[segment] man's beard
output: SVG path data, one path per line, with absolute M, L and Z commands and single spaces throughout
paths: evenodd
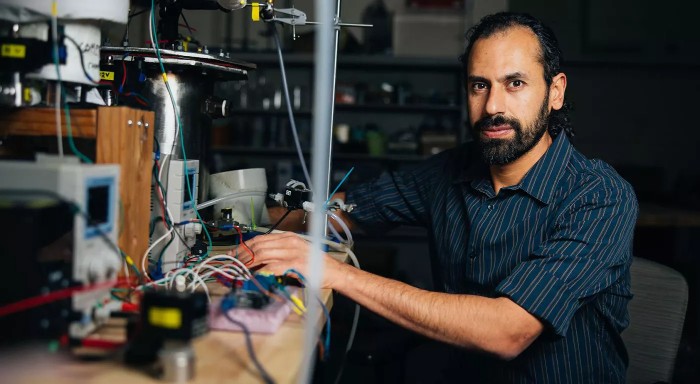
M 522 125 L 518 119 L 505 117 L 504 115 L 497 115 L 483 118 L 475 123 L 472 129 L 472 133 L 476 136 L 476 140 L 481 153 L 482 158 L 487 165 L 504 165 L 512 162 L 526 153 L 536 145 L 547 131 L 549 111 L 548 110 L 548 95 L 546 95 L 536 119 L 527 129 L 523 129 Z M 489 138 L 481 136 L 481 131 L 492 127 L 501 125 L 508 125 L 514 130 L 514 137 L 505 139 L 497 138 Z

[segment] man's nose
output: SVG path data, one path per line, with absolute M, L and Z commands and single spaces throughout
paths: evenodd
M 505 113 L 506 95 L 505 91 L 495 86 L 489 90 L 488 98 L 485 106 L 485 110 L 488 115 L 492 116 Z

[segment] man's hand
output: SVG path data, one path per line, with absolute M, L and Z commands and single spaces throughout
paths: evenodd
M 294 233 L 276 233 L 278 234 L 259 235 L 248 241 L 246 243 L 255 255 L 255 259 L 251 267 L 256 267 L 261 266 L 263 270 L 280 276 L 290 269 L 295 269 L 307 277 L 308 265 L 308 257 L 311 251 L 309 243 Z M 323 255 L 325 264 L 322 285 L 323 288 L 333 288 L 333 282 L 337 279 L 339 270 L 345 265 L 324 253 Z

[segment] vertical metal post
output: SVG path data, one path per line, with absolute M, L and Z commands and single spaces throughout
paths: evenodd
M 312 213 L 311 224 L 312 241 L 307 274 L 307 288 L 310 298 L 307 308 L 305 327 L 304 352 L 302 370 L 299 380 L 300 383 L 310 383 L 314 365 L 314 351 L 319 332 L 315 319 L 319 318 L 321 311 L 319 299 L 324 267 L 321 239 L 325 236 L 326 218 L 323 206 L 329 191 L 330 164 L 332 137 L 331 133 L 334 103 L 335 76 L 334 63 L 337 58 L 337 50 L 338 32 L 336 24 L 338 21 L 340 9 L 340 0 L 337 1 L 336 18 L 332 24 L 333 14 L 332 3 L 326 0 L 315 0 L 315 9 L 319 20 L 328 20 L 317 25 L 315 36 L 315 59 L 313 115 L 312 162 L 313 201 L 316 208 Z M 336 28 L 334 44 L 332 32 Z
M 328 143 L 328 184 L 325 192 L 326 200 L 329 196 L 330 190 L 330 184 L 332 180 L 331 174 L 332 170 L 333 137 L 332 133 L 334 122 L 334 116 L 335 94 L 337 78 L 338 47 L 340 26 L 336 24 L 340 23 L 341 5 L 341 0 L 337 0 L 335 16 L 333 24 L 335 29 L 333 50 L 334 56 L 333 56 L 332 79 L 332 89 L 330 95 L 330 123 L 328 127 L 330 133 Z M 328 233 L 327 227 L 328 223 L 326 219 L 324 219 L 324 234 Z

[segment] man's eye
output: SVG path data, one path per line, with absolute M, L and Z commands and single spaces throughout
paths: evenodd
M 487 88 L 486 84 L 482 83 L 473 83 L 472 85 L 472 89 L 475 90 L 484 90 Z
M 524 82 L 520 80 L 515 80 L 511 82 L 511 86 L 517 88 L 522 87 L 524 84 Z

